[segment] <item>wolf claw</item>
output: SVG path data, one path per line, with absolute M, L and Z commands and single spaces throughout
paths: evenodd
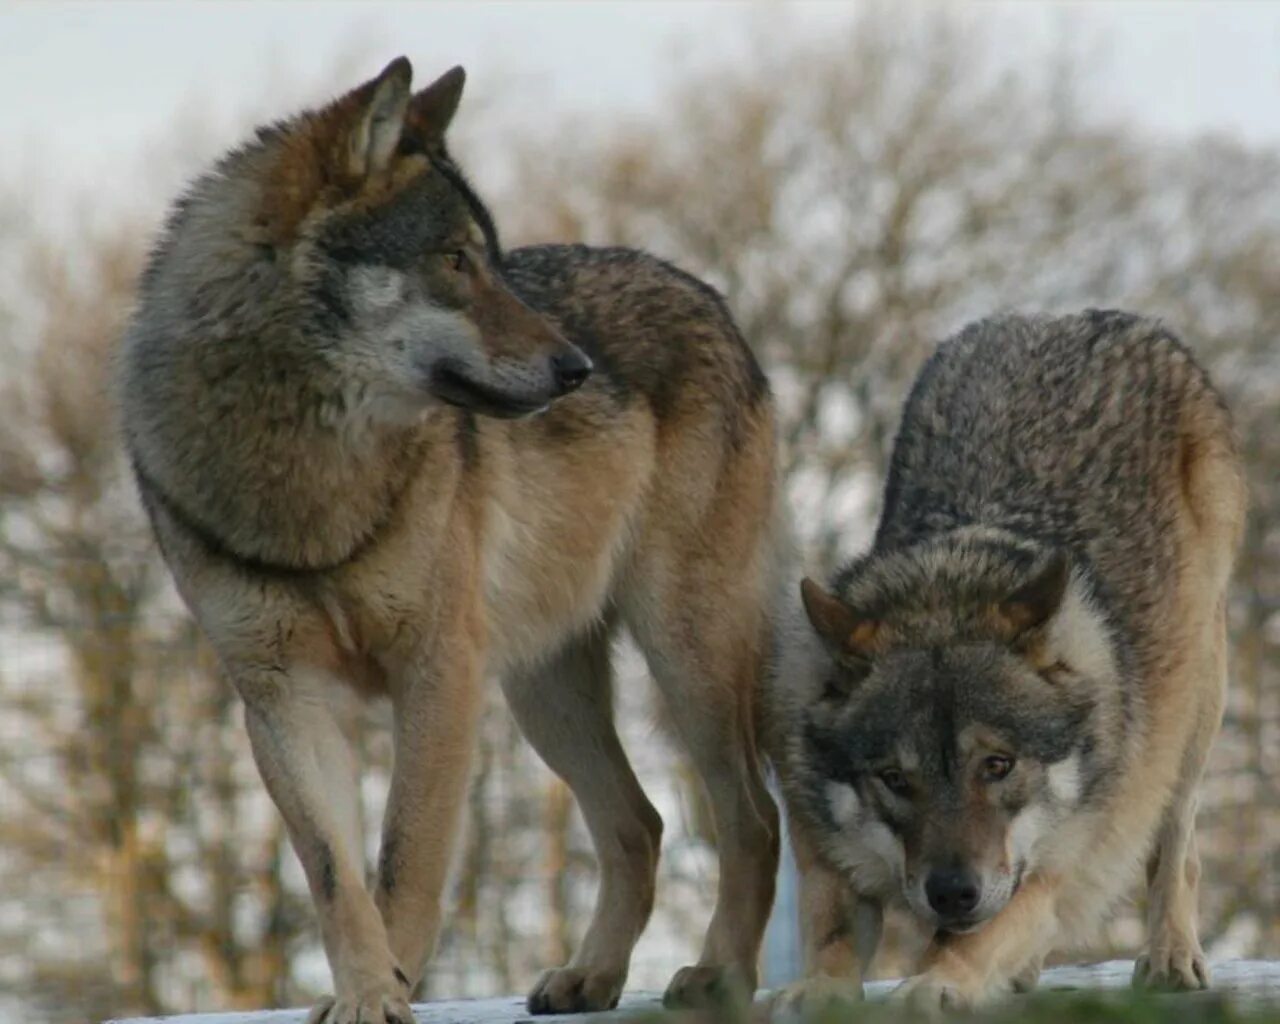
M 1170 991 L 1195 991 L 1210 988 L 1211 974 L 1205 956 L 1197 944 L 1178 944 L 1170 947 L 1150 950 L 1136 960 L 1133 978 L 1133 987 Z
M 527 1005 L 529 1012 L 536 1015 L 549 1014 L 592 1012 L 614 1009 L 618 1004 L 623 982 L 620 976 L 612 972 L 589 972 L 582 968 L 562 967 L 547 970 L 540 976 L 528 998 Z

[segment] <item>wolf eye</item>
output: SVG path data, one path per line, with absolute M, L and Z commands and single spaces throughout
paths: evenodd
M 896 768 L 886 768 L 881 771 L 878 776 L 883 785 L 893 794 L 897 796 L 904 796 L 909 792 L 910 788 L 908 781 L 902 771 Z
M 1012 757 L 1000 755 L 994 755 L 985 758 L 982 764 L 983 775 L 986 781 L 999 781 L 1008 776 L 1016 763 Z
M 461 250 L 446 253 L 445 258 L 451 269 L 460 273 L 465 272 L 469 267 L 469 261 L 465 252 Z

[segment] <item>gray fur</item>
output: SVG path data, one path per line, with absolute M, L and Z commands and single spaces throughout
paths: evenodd
M 1149 851 L 1164 806 L 1181 815 L 1183 763 L 1200 763 L 1221 711 L 1209 648 L 1221 637 L 1221 598 L 1243 515 L 1243 490 L 1228 414 L 1204 373 L 1181 343 L 1158 323 L 1121 312 L 1093 311 L 1060 318 L 1001 316 L 974 324 L 940 347 L 923 369 L 905 406 L 888 476 L 882 517 L 871 550 L 834 574 L 828 598 L 814 590 L 813 626 L 796 607 L 779 635 L 782 653 L 771 699 L 774 748 L 793 824 L 823 863 L 862 896 L 908 907 L 922 923 L 943 932 L 968 933 L 991 927 L 1027 880 L 1065 876 L 1071 896 L 1048 931 L 1061 942 L 1086 938 Z M 925 894 L 926 878 L 961 870 L 972 874 L 964 911 L 943 915 Z M 982 999 L 1009 979 L 982 964 L 924 986 L 963 989 L 961 1002 Z M 1124 851 L 1110 851 L 1100 838 L 1142 785 L 1151 808 L 1123 822 Z M 1157 735 L 1189 747 L 1151 753 Z M 1080 866 L 1092 854 L 1104 868 Z M 1073 872 L 1095 884 L 1070 883 Z

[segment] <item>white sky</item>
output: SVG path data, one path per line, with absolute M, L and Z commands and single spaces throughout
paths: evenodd
M 734 23 L 753 13 L 746 4 L 528 2 L 350 3 L 20 3 L 0 2 L 0 181 L 19 173 L 44 180 L 52 168 L 80 167 L 98 183 L 112 168 L 111 158 L 156 142 L 177 109 L 230 118 L 239 110 L 272 110 L 270 87 L 285 86 L 292 108 L 297 96 L 328 92 L 338 64 L 355 81 L 402 51 L 414 59 L 420 80 L 457 62 L 466 65 L 475 89 L 513 81 L 555 110 L 641 107 L 656 96 L 673 54 L 714 52 Z M 1012 49 L 1032 51 L 1063 34 L 1096 68 L 1095 95 L 1104 115 L 1130 114 L 1144 126 L 1181 133 L 1210 129 L 1233 131 L 1253 140 L 1280 142 L 1280 2 L 1130 3 L 970 3 L 962 5 L 971 17 L 992 22 Z M 793 3 L 754 6 L 754 15 L 822 26 L 848 17 L 848 4 Z

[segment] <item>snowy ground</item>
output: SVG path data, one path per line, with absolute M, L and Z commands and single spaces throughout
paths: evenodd
M 510 998 L 435 1002 L 414 1005 L 417 1024 L 532 1024 L 523 998 Z M 1213 965 L 1214 990 L 1219 993 L 1230 993 L 1235 1000 L 1251 1003 L 1280 1000 L 1280 963 L 1269 961 L 1231 960 Z M 1042 974 L 1040 990 L 1121 989 L 1129 987 L 1133 961 L 1111 961 L 1090 966 L 1053 968 Z M 154 1024 L 159 1019 L 168 1024 L 303 1024 L 307 1011 L 303 1009 L 275 1011 L 219 1014 L 205 1014 L 165 1018 L 137 1018 L 108 1024 Z M 653 993 L 631 993 L 616 1013 L 595 1015 L 593 1021 L 621 1020 L 640 1010 L 661 1008 L 660 996 Z M 883 999 L 897 982 L 886 981 L 870 983 L 867 994 L 871 1000 Z M 581 1015 L 537 1018 L 538 1022 L 582 1022 Z

